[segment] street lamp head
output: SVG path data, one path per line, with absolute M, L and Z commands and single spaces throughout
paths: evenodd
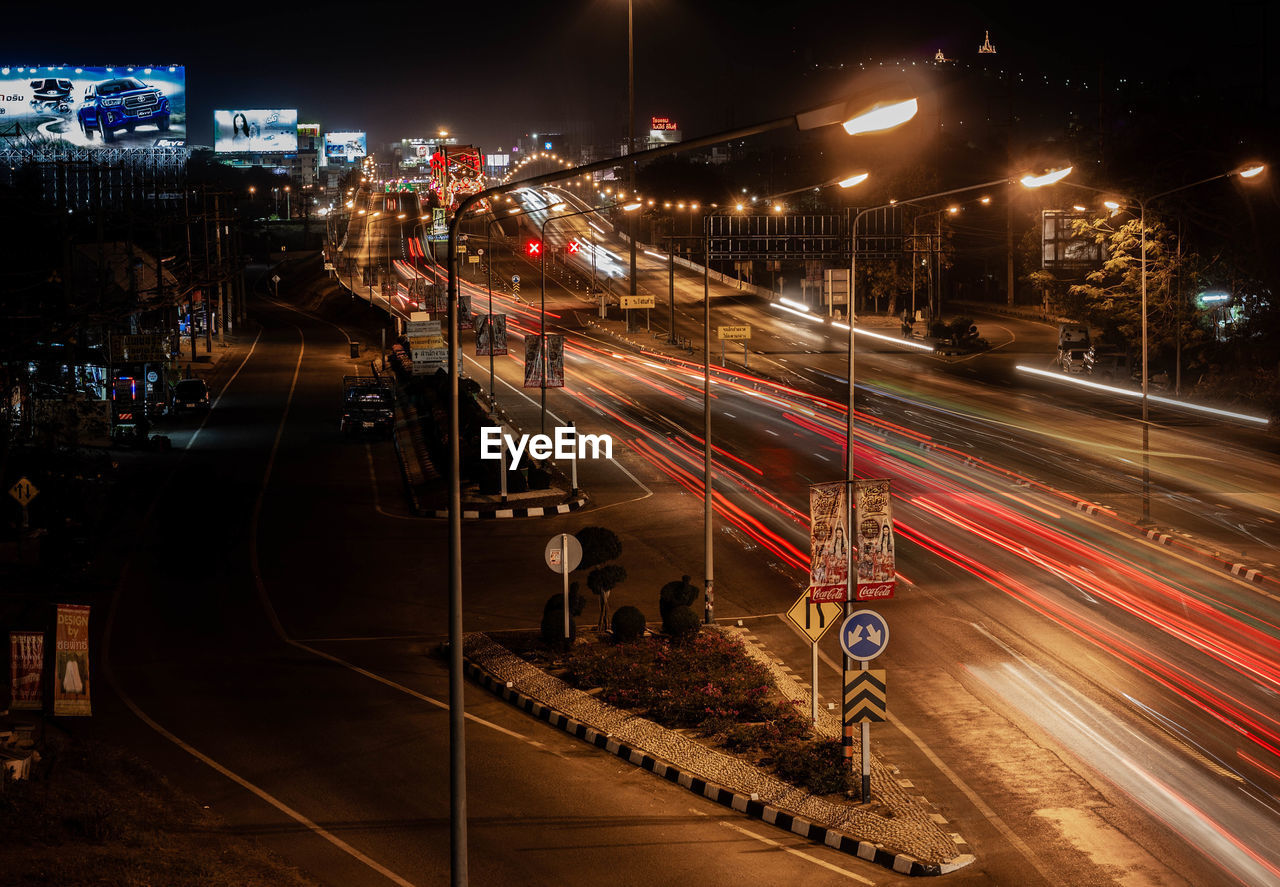
M 1072 165 L 1061 169 L 1049 171 L 1038 176 L 1029 174 L 1022 177 L 1019 181 L 1024 187 L 1031 188 L 1038 188 L 1054 184 L 1061 180 L 1071 173 L 1073 169 Z
M 869 177 L 869 173 L 864 172 L 842 179 L 837 183 L 840 188 L 846 189 L 862 183 Z
M 632 212 L 639 209 L 643 206 L 642 202 L 637 201 L 632 203 L 627 204 L 621 207 L 624 212 Z
M 1258 163 L 1249 165 L 1237 171 L 1238 175 L 1243 178 L 1252 178 L 1262 173 L 1266 169 L 1265 164 Z
M 918 102 L 916 98 L 911 98 L 904 101 L 878 103 L 842 121 L 842 125 L 848 134 L 853 135 L 884 131 L 898 126 L 912 119 L 918 111 Z

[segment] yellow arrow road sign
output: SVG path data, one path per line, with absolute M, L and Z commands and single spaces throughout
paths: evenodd
M 785 614 L 788 619 L 815 643 L 834 625 L 839 622 L 843 612 L 843 604 L 834 602 L 816 603 L 810 602 L 807 588 Z
M 22 477 L 9 489 L 9 493 L 24 509 L 39 493 L 38 489 L 26 478 Z

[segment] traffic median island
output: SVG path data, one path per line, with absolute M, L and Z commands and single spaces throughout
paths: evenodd
M 572 686 L 559 660 L 530 661 L 507 647 L 528 648 L 537 644 L 528 634 L 512 633 L 500 635 L 469 634 L 464 646 L 467 673 L 473 680 L 528 713 L 670 781 L 755 818 L 907 875 L 937 875 L 971 863 L 974 857 L 943 826 L 934 810 L 902 787 L 894 770 L 873 758 L 872 782 L 874 803 L 864 804 L 830 791 L 820 794 L 793 784 L 806 776 L 803 766 L 787 772 L 793 783 L 779 777 L 765 755 L 727 752 L 725 739 L 747 745 L 743 731 L 751 726 L 725 722 L 697 728 L 665 726 L 639 712 L 604 701 L 628 695 Z M 717 636 L 713 646 L 735 646 L 734 635 L 743 643 L 736 661 L 741 671 L 764 667 L 774 685 L 771 695 L 774 707 L 804 709 L 797 695 L 807 692 L 787 675 L 764 664 L 772 660 L 734 629 L 717 625 L 706 632 Z M 839 726 L 821 718 L 813 741 L 820 745 L 839 736 Z M 666 695 L 671 704 L 679 708 L 679 690 Z M 595 644 L 611 644 L 596 634 Z M 790 747 L 785 739 L 777 748 Z M 575 649 L 588 647 L 581 640 Z M 820 763 L 820 753 L 811 762 Z

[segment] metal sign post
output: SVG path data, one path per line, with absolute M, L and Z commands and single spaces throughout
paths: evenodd
M 568 574 L 578 567 L 582 559 L 582 547 L 574 535 L 562 533 L 551 538 L 545 547 L 544 556 L 548 566 L 552 571 L 563 574 L 564 616 L 564 637 L 567 643 L 570 637 L 570 610 Z
M 881 654 L 887 646 L 889 634 L 887 622 L 874 611 L 863 609 L 851 613 L 841 625 L 839 637 L 842 648 L 848 660 L 854 660 L 860 662 L 860 672 L 868 672 L 868 662 Z M 864 718 L 860 723 L 861 743 L 861 798 L 864 804 L 870 800 L 870 721 Z M 861 675 L 855 679 L 846 667 L 845 678 L 843 716 L 847 736 L 858 694 L 853 690 L 866 677 Z
M 811 645 L 811 699 L 812 719 L 816 725 L 818 715 L 818 641 L 835 624 L 843 609 L 841 604 L 833 602 L 812 602 L 807 588 L 787 611 L 786 615 L 790 622 L 809 638 Z

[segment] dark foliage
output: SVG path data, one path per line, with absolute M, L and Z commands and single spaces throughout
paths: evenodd
M 638 608 L 628 605 L 619 608 L 613 615 L 611 626 L 615 643 L 629 643 L 643 636 L 646 626 L 645 616 Z

